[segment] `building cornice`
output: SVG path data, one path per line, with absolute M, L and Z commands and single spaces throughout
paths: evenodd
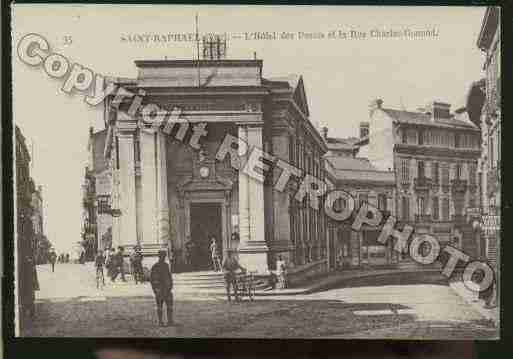
M 224 59 L 220 60 L 153 60 L 135 60 L 134 62 L 137 67 L 171 67 L 169 68 L 178 67 L 197 67 L 198 65 L 201 67 L 257 67 L 261 68 L 263 64 L 263 60 L 233 60 Z
M 476 159 L 480 157 L 481 153 L 481 149 L 465 149 L 443 148 L 428 146 L 411 145 L 401 144 L 394 144 L 394 152 L 400 154 L 405 154 L 415 156 L 419 155 L 430 156 L 435 156 L 452 157 L 469 158 Z
M 492 43 L 494 35 L 496 30 L 499 25 L 499 8 L 491 6 L 488 6 L 486 10 L 482 23 L 480 31 L 477 42 L 477 47 L 483 51 L 487 51 Z

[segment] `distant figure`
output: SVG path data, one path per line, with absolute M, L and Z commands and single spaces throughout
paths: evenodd
M 104 271 L 103 269 L 105 264 L 106 259 L 104 255 L 102 250 L 98 250 L 95 260 L 96 276 L 101 276 L 102 281 L 105 286 Z
M 57 256 L 54 250 L 52 249 L 49 254 L 49 261 L 51 264 L 52 272 L 56 271 L 55 270 L 55 264 L 57 257 Z
M 194 246 L 193 242 L 189 239 L 185 244 L 185 254 L 186 264 L 189 269 L 192 269 L 192 260 L 194 248 Z
M 65 259 L 66 263 L 69 263 L 70 256 L 69 253 L 66 253 Z
M 173 295 L 172 291 L 173 287 L 173 281 L 169 266 L 165 261 L 166 255 L 166 251 L 162 249 L 159 253 L 159 260 L 151 267 L 150 282 L 155 296 L 157 308 L 158 322 L 160 326 L 164 326 L 163 317 L 163 304 L 166 303 L 167 319 L 167 326 L 173 325 Z
M 115 268 L 115 252 L 114 248 L 111 248 L 106 251 L 106 262 L 105 266 L 107 270 L 107 276 L 113 281 L 112 279 L 114 274 Z
M 277 266 L 277 273 L 279 288 L 282 289 L 286 288 L 287 285 L 286 280 L 286 265 L 281 255 L 279 255 L 276 266 Z
M 143 256 L 141 252 L 141 247 L 139 246 L 134 246 L 134 251 L 130 258 L 131 262 L 132 269 L 134 280 L 137 285 L 140 281 L 142 284 L 143 280 L 143 269 L 142 264 Z
M 221 270 L 221 263 L 217 246 L 217 243 L 215 237 L 212 237 L 211 240 L 210 249 L 212 261 L 213 269 L 216 272 Z
M 112 281 L 114 282 L 119 274 L 121 273 L 121 281 L 126 282 L 124 267 L 124 248 L 121 246 L 118 247 L 118 252 L 114 255 L 114 259 L 113 263 L 115 269 L 113 274 Z
M 169 266 L 170 266 L 171 273 L 173 273 L 175 268 L 175 252 L 174 247 L 171 243 L 168 249 Z
M 228 255 L 224 260 L 222 266 L 224 273 L 228 301 L 232 301 L 231 300 L 230 288 L 233 287 L 234 294 L 237 301 L 238 299 L 238 294 L 236 282 L 236 271 L 239 269 L 244 272 L 245 268 L 242 267 L 237 260 L 233 255 L 234 253 L 234 249 L 230 248 L 227 253 Z

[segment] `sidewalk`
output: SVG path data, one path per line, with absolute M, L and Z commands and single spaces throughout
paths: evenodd
M 327 274 L 327 276 L 315 278 L 306 282 L 300 286 L 292 288 L 269 290 L 271 289 L 255 290 L 255 296 L 278 296 L 303 295 L 330 289 L 339 286 L 344 286 L 351 287 L 354 280 L 370 280 L 369 285 L 379 285 L 382 279 L 392 276 L 406 277 L 409 276 L 419 276 L 423 275 L 442 280 L 444 279 L 441 275 L 439 269 L 428 268 L 424 269 L 409 270 L 401 269 L 363 270 L 349 270 Z M 148 283 L 136 286 L 131 280 L 126 283 L 117 282 L 113 285 L 108 285 L 104 293 L 109 296 L 121 295 L 152 295 L 151 289 Z M 224 296 L 226 293 L 224 288 L 202 288 L 204 289 L 180 287 L 175 286 L 174 293 L 178 295 L 183 294 L 185 295 L 194 294 L 217 295 Z
M 343 285 L 347 283 L 350 288 L 351 285 L 350 280 L 361 279 L 367 279 L 373 282 L 371 285 L 379 284 L 380 278 L 392 276 L 404 276 L 421 274 L 434 275 L 441 274 L 439 269 L 426 268 L 426 269 L 409 270 L 399 269 L 393 269 L 371 270 L 367 269 L 363 270 L 348 270 L 339 272 L 331 273 L 324 277 L 316 278 L 298 287 L 294 288 L 267 290 L 257 290 L 255 294 L 264 296 L 269 295 L 287 295 L 308 294 L 333 288 L 333 287 Z
M 500 325 L 500 311 L 499 307 L 491 308 L 486 308 L 484 300 L 478 298 L 477 294 L 467 289 L 462 281 L 455 281 L 450 283 L 450 287 L 463 299 L 484 317 L 489 320 L 493 321 L 497 327 L 501 326 Z
M 39 300 L 76 297 L 93 298 L 118 297 L 153 296 L 149 282 L 137 285 L 130 279 L 126 282 L 117 281 L 113 283 L 106 277 L 106 287 L 100 289 L 96 289 L 95 273 L 93 264 L 89 263 L 83 265 L 76 264 L 60 265 L 56 268 L 56 273 L 51 273 L 48 266 L 38 267 L 41 283 L 41 290 L 36 295 Z M 350 287 L 358 285 L 376 286 L 391 278 L 400 282 L 412 281 L 443 280 L 438 269 L 426 268 L 417 270 L 406 269 L 382 269 L 348 270 L 330 273 L 325 276 L 314 278 L 297 287 L 284 289 L 266 290 L 256 289 L 255 296 L 284 296 L 308 294 L 342 286 Z M 184 286 L 175 286 L 174 293 L 178 296 L 204 295 L 225 296 L 225 288 L 188 288 Z

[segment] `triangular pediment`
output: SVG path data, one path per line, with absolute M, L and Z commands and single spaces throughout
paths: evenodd
M 300 76 L 295 89 L 294 90 L 293 99 L 296 104 L 307 117 L 309 116 L 309 111 L 307 98 L 305 90 L 302 76 Z

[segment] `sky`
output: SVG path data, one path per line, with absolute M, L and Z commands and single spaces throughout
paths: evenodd
M 22 37 L 29 33 L 41 34 L 50 44 L 51 50 L 100 74 L 112 76 L 137 77 L 134 60 L 151 59 L 192 59 L 196 57 L 196 45 L 192 42 L 180 41 L 148 43 L 121 41 L 135 34 L 157 34 L 194 33 L 197 13 L 199 34 L 212 32 L 229 34 L 228 59 L 252 59 L 254 55 L 263 60 L 263 77 L 299 74 L 303 76 L 312 122 L 318 126 L 328 126 L 330 136 L 344 137 L 357 136 L 359 122 L 368 120 L 368 107 L 371 99 L 382 98 L 386 107 L 413 110 L 434 100 L 451 103 L 454 109 L 462 105 L 470 83 L 484 76 L 482 72 L 483 54 L 475 47 L 485 9 L 481 7 L 318 7 L 308 6 L 284 7 L 228 6 L 80 5 L 39 5 L 15 4 L 13 12 L 13 51 Z M 41 67 L 30 67 L 19 60 L 13 52 L 13 100 L 14 121 L 21 129 L 33 151 L 32 175 L 37 183 L 43 186 L 46 234 L 58 251 L 71 251 L 74 243 L 80 240 L 82 218 L 81 189 L 87 157 L 88 127 L 93 126 L 98 130 L 103 128 L 102 107 L 91 107 L 83 102 L 84 94 L 67 95 L 61 91 L 63 80 L 50 78 Z M 404 31 L 436 29 L 438 36 L 421 38 L 371 38 L 371 30 Z M 295 39 L 259 40 L 246 39 L 245 34 L 254 32 L 292 33 Z M 333 31 L 366 33 L 366 38 L 327 39 L 327 34 Z M 325 38 L 298 38 L 300 33 L 324 34 Z

